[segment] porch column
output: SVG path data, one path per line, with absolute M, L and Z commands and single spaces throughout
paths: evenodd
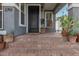
M 53 32 L 56 32 L 56 15 L 57 14 L 53 13 Z
M 54 19 L 53 24 L 54 22 L 53 26 L 54 24 L 53 31 L 54 32 L 56 32 L 56 13 L 61 10 L 62 7 L 66 5 L 66 3 L 58 3 L 53 10 L 53 21 Z
M 68 15 L 73 17 L 75 20 L 79 20 L 79 3 L 71 3 L 69 4 L 68 5 Z

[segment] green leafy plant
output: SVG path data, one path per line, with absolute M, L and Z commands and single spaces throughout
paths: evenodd
M 72 35 L 73 36 L 77 34 L 78 32 L 79 34 L 79 21 L 78 20 L 74 20 L 73 23 L 72 27 L 69 29 L 69 35 Z
M 76 36 L 76 29 L 72 28 L 71 28 L 69 32 L 69 35 L 74 36 Z
M 61 25 L 59 25 L 63 28 L 61 29 L 67 29 L 68 32 L 69 30 L 72 26 L 73 20 L 71 16 L 62 16 L 57 19 L 60 21 Z
M 79 33 L 79 20 L 75 20 L 74 23 L 73 28 L 75 29 L 76 33 Z

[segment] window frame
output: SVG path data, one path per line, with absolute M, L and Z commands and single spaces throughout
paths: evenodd
M 3 4 L 1 4 L 2 10 L 1 8 L 0 12 L 2 12 L 2 20 L 1 18 L 2 22 L 2 25 L 0 29 L 3 29 Z
M 20 8 L 19 13 L 19 26 L 24 27 L 26 27 L 26 21 L 25 16 L 25 12 L 26 8 L 25 10 L 25 3 L 24 6 L 24 24 L 21 23 L 21 19 L 22 21 L 21 17 L 21 13 L 23 13 L 23 11 L 21 11 L 21 3 L 19 3 L 19 10 Z

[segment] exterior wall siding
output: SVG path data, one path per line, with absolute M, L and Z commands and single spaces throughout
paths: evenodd
M 4 29 L 5 31 L 6 29 L 7 33 L 13 33 L 14 31 L 14 12 L 13 7 L 9 7 L 11 6 L 7 7 L 9 6 L 5 7 L 4 8 L 4 19 L 3 17 L 4 21 L 4 27 L 3 25 Z
M 79 7 L 74 7 L 73 10 L 73 15 L 75 20 L 79 20 Z
M 73 17 L 75 21 L 76 20 L 79 20 L 79 8 L 78 7 L 74 7 L 68 10 L 68 15 Z
M 19 11 L 15 8 L 11 6 L 4 6 L 4 27 L 3 25 L 4 29 L 5 31 L 6 29 L 7 33 L 12 34 L 14 33 L 15 36 L 25 34 L 26 32 L 26 27 L 20 27 L 19 24 Z
M 23 27 L 19 26 L 19 9 L 18 11 L 15 7 L 14 9 L 14 27 L 15 25 L 14 35 L 21 35 L 26 33 L 26 27 Z
M 70 17 L 71 15 L 74 19 L 75 20 L 79 20 L 79 4 L 78 3 L 74 4 L 76 3 L 73 3 L 69 4 L 68 9 L 69 7 L 68 13 Z

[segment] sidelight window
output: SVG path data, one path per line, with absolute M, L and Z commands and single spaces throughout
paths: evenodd
M 25 15 L 24 10 L 25 12 L 24 3 L 22 3 L 21 5 L 20 3 L 20 8 L 19 19 L 20 17 L 19 24 L 21 26 L 25 26 Z

